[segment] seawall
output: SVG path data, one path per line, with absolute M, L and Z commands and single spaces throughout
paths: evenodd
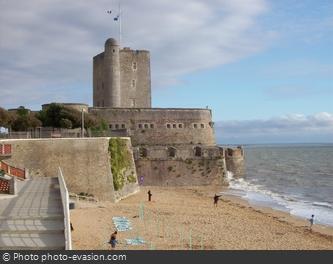
M 121 168 L 121 174 L 129 174 L 133 177 L 131 183 L 125 178 L 122 188 L 115 190 L 114 183 L 114 178 L 112 172 L 112 152 L 109 153 L 111 138 L 61 138 L 57 139 L 23 139 L 1 140 L 1 143 L 12 144 L 12 156 L 5 161 L 9 164 L 21 168 L 28 168 L 30 177 L 51 177 L 57 175 L 58 166 L 62 168 L 66 183 L 71 193 L 83 193 L 91 195 L 100 200 L 116 201 L 137 191 L 138 187 L 134 160 L 131 147 L 131 143 L 129 138 L 124 138 L 118 139 L 124 142 L 118 152 L 124 152 L 129 153 L 128 159 L 126 163 L 126 167 Z

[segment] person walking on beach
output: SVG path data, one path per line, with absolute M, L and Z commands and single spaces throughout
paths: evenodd
M 152 194 L 150 190 L 148 192 L 148 200 L 150 203 L 152 195 Z
M 214 198 L 214 205 L 216 208 L 218 203 L 219 197 L 222 195 L 217 196 L 219 195 L 215 194 L 213 200 Z
M 118 242 L 116 238 L 117 238 L 117 231 L 115 231 L 115 232 L 111 234 L 111 235 L 109 243 L 111 244 L 111 249 L 115 249 L 116 245 Z
M 312 227 L 314 223 L 314 216 L 313 214 L 309 220 L 310 224 L 310 231 L 312 231 Z

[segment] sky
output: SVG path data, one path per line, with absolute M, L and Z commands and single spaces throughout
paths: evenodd
M 151 55 L 153 107 L 208 107 L 212 109 L 217 141 L 224 144 L 266 143 L 333 142 L 333 1 L 329 0 L 187 0 L 180 1 L 172 0 L 122 0 L 122 46 L 149 50 Z M 118 23 L 113 20 L 118 11 L 118 0 L 78 0 L 74 1 L 56 0 L 0 0 L 0 107 L 13 108 L 22 105 L 34 110 L 39 110 L 42 104 L 50 102 L 80 102 L 92 105 L 92 57 L 103 51 L 104 41 L 109 37 L 118 38 Z M 112 10 L 111 16 L 105 10 Z

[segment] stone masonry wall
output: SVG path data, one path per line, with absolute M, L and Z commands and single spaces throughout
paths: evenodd
M 123 48 L 125 49 L 120 50 L 120 64 L 121 72 L 120 70 L 121 82 L 121 107 L 151 108 L 151 90 L 150 67 L 150 55 L 148 51 L 138 50 L 132 50 L 128 48 Z
M 182 160 L 149 160 L 139 159 L 141 160 L 136 160 L 137 172 L 139 180 L 143 179 L 143 185 L 162 186 L 190 186 L 213 185 L 224 185 L 224 180 L 225 168 L 224 159 L 189 159 L 184 161 Z
M 8 143 L 12 145 L 12 156 L 5 161 L 11 165 L 28 169 L 30 177 L 55 177 L 59 166 L 62 168 L 65 180 L 70 192 L 75 193 L 86 193 L 91 194 L 98 199 L 103 200 L 115 201 L 135 191 L 135 182 L 131 188 L 127 187 L 121 194 L 116 194 L 114 190 L 109 151 L 109 138 L 77 138 L 73 139 L 65 138 L 60 139 L 32 139 L 10 140 L 1 140 L 2 143 Z M 130 171 L 134 172 L 136 178 L 136 173 L 133 158 L 130 162 Z M 130 145 L 130 139 L 126 138 L 128 151 L 132 152 Z
M 97 114 L 106 120 L 111 130 L 114 129 L 129 129 L 129 136 L 131 137 L 133 146 L 140 145 L 166 145 L 189 144 L 199 144 L 209 146 L 215 146 L 215 141 L 213 125 L 211 118 L 211 113 L 209 109 L 161 109 L 157 108 L 145 109 L 134 109 L 126 108 L 122 109 L 102 108 L 90 108 L 89 111 Z

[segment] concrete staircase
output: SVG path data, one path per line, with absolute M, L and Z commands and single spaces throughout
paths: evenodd
M 19 250 L 25 249 L 28 250 L 60 250 L 65 249 L 64 222 L 64 216 L 59 186 L 58 178 L 39 178 L 18 182 L 18 195 L 12 198 L 6 197 L 0 197 L 0 250 L 8 249 Z

